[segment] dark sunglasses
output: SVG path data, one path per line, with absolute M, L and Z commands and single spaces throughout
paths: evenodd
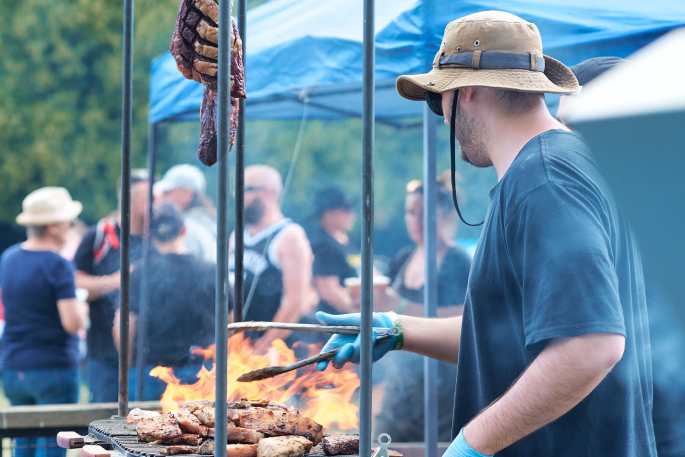
M 442 94 L 437 93 L 429 91 L 425 91 L 424 96 L 425 100 L 430 110 L 434 113 L 439 116 L 444 116 L 442 108 Z

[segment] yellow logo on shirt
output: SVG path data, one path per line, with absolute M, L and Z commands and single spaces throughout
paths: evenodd
M 351 254 L 346 257 L 346 260 L 349 266 L 353 268 L 357 268 L 361 267 L 362 263 L 361 258 L 361 254 Z

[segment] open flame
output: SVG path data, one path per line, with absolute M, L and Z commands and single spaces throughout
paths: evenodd
M 328 429 L 332 428 L 342 431 L 358 428 L 357 407 L 352 401 L 354 394 L 360 383 L 358 376 L 352 368 L 347 366 L 340 370 L 330 368 L 323 372 L 316 370 L 314 365 L 271 378 L 249 383 L 237 382 L 236 378 L 242 374 L 260 368 L 276 365 L 286 365 L 296 362 L 294 352 L 281 340 L 275 340 L 268 354 L 262 356 L 253 354 L 252 343 L 239 332 L 228 339 L 228 363 L 227 396 L 229 401 L 238 401 L 244 397 L 254 400 L 267 398 L 272 402 L 294 405 L 305 415 Z M 173 374 L 172 368 L 157 366 L 149 374 L 167 382 L 167 387 L 161 399 L 161 403 L 164 411 L 177 410 L 190 400 L 215 400 L 215 378 L 216 366 L 213 362 L 211 372 L 203 366 L 197 375 L 198 381 L 194 384 L 182 384 Z M 207 348 L 192 351 L 203 356 L 205 360 L 214 359 L 215 347 L 213 345 Z M 314 345 L 309 345 L 310 356 L 317 354 L 319 349 Z

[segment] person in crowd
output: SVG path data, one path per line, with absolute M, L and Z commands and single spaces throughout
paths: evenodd
M 191 353 L 191 347 L 206 347 L 214 343 L 215 292 L 216 264 L 198 259 L 187 252 L 186 233 L 183 216 L 175 204 L 162 203 L 154 206 L 151 227 L 151 240 L 155 249 L 149 256 L 147 270 L 149 275 L 146 298 L 141 300 L 141 285 L 144 268 L 136 268 L 131 272 L 130 295 L 129 338 L 131 351 L 130 396 L 134 398 L 137 375 L 135 357 L 144 356 L 145 380 L 142 400 L 160 400 L 167 384 L 158 378 L 149 375 L 150 370 L 157 366 L 171 367 L 175 377 L 185 383 L 197 382 L 196 374 L 200 371 L 203 360 L 202 356 Z M 119 308 L 114 317 L 113 337 L 115 346 L 119 347 L 120 330 L 119 321 Z M 137 353 L 136 337 L 145 331 L 144 354 Z M 145 313 L 145 319 L 140 319 L 141 313 Z
M 450 138 L 458 140 L 461 159 L 479 167 L 495 167 L 499 181 L 490 193 L 490 203 L 469 274 L 463 317 L 428 319 L 386 312 L 373 315 L 374 327 L 392 328 L 392 340 L 372 343 L 374 360 L 391 350 L 402 349 L 459 365 L 453 416 L 453 439 L 444 457 L 527 456 L 645 457 L 657 455 L 652 418 L 652 366 L 644 279 L 638 246 L 584 140 L 550 115 L 543 93 L 569 94 L 578 91 L 578 80 L 567 66 L 543 54 L 541 37 L 536 26 L 514 15 L 496 10 L 469 15 L 448 24 L 432 70 L 427 74 L 398 77 L 397 90 L 403 98 L 423 101 L 450 126 Z M 359 362 L 360 338 L 335 334 L 321 351 L 340 349 L 332 362 L 337 368 L 350 361 Z M 360 315 L 316 315 L 327 325 L 360 325 Z M 452 154 L 456 154 L 456 143 L 451 141 Z
M 92 402 L 116 402 L 118 398 L 118 355 L 112 340 L 112 329 L 114 316 L 120 285 L 120 226 L 121 204 L 120 200 L 116 215 L 104 217 L 85 234 L 74 258 L 76 268 L 75 277 L 77 287 L 87 289 L 91 323 L 87 336 L 87 378 Z M 147 171 L 142 169 L 133 169 L 131 173 L 130 259 L 132 264 L 141 257 L 143 231 L 148 209 L 148 196 L 149 188 Z M 117 185 L 117 197 L 121 195 L 121 179 Z
M 171 202 L 178 206 L 183 213 L 186 235 L 187 253 L 203 260 L 216 263 L 216 252 L 217 229 L 216 212 L 209 199 L 206 195 L 206 180 L 204 174 L 195 166 L 187 164 L 173 166 L 168 170 L 160 181 L 155 184 L 155 193 L 159 195 L 162 202 Z
M 384 311 L 394 311 L 399 314 L 423 316 L 425 266 L 423 222 L 424 204 L 422 182 L 415 180 L 407 184 L 407 195 L 405 201 L 405 221 L 410 238 L 415 244 L 401 250 L 391 261 L 388 275 L 391 279 L 391 285 L 385 292 L 381 290 L 374 294 L 374 309 Z M 423 428 L 415 425 L 424 423 L 424 358 L 416 354 L 406 353 L 396 353 L 383 362 L 385 370 L 385 392 L 391 393 L 383 395 L 379 414 L 375 416 L 374 433 L 389 433 L 395 440 L 409 442 L 424 441 Z M 437 312 L 440 317 L 458 316 L 462 314 L 471 261 L 469 255 L 453 241 L 456 234 L 457 222 L 450 191 L 449 174 L 444 174 L 438 178 L 436 198 L 437 292 Z M 455 365 L 438 361 L 438 440 L 449 441 L 451 436 L 452 414 L 451 410 L 454 396 L 457 370 Z
M 26 227 L 28 240 L 7 249 L 0 258 L 0 285 L 5 312 L 6 325 L 2 340 L 1 368 L 4 393 L 13 406 L 77 403 L 79 394 L 78 341 L 75 333 L 86 324 L 88 312 L 87 305 L 76 300 L 74 274 L 70 263 L 58 254 L 66 242 L 71 224 L 82 211 L 81 202 L 73 201 L 67 189 L 59 187 L 45 187 L 30 193 L 23 201 L 23 212 L 16 217 L 17 223 Z M 65 451 L 56 447 L 55 437 L 46 438 L 16 439 L 14 457 L 33 457 L 37 447 L 48 445 L 47 455 L 51 457 L 64 456 Z
M 243 260 L 245 276 L 243 311 L 244 321 L 296 322 L 315 305 L 317 298 L 311 285 L 313 255 L 306 233 L 302 227 L 283 215 L 278 202 L 283 188 L 281 175 L 274 168 L 264 165 L 252 165 L 245 168 L 245 202 L 244 219 L 246 226 L 244 234 L 244 253 Z M 285 340 L 291 332 L 275 329 L 271 329 L 263 333 L 252 332 L 247 335 L 254 340 L 255 352 L 265 353 L 275 339 Z M 230 270 L 234 271 L 235 260 L 234 245 L 234 233 L 230 241 Z
M 324 189 L 317 193 L 315 197 L 315 215 L 320 220 L 319 230 L 312 239 L 312 249 L 314 257 L 313 268 L 313 282 L 320 299 L 317 309 L 332 314 L 348 313 L 358 310 L 349 291 L 344 286 L 345 279 L 359 276 L 359 270 L 361 266 L 361 257 L 359 248 L 349 238 L 348 234 L 354 227 L 355 217 L 352 200 L 348 199 L 340 188 L 332 186 Z
M 685 347 L 685 324 L 682 313 L 677 308 L 671 299 L 662 292 L 656 279 L 648 274 L 650 269 L 646 266 L 645 283 L 649 321 L 652 361 L 654 400 L 652 420 L 653 419 L 658 456 L 685 456 L 685 413 L 685 360 L 680 350 Z M 603 73 L 626 61 L 618 57 L 596 57 L 577 64 L 571 68 L 581 88 Z M 557 118 L 563 123 L 576 95 L 563 95 L 560 100 Z
M 423 186 L 419 180 L 413 180 L 407 186 L 407 195 L 405 201 L 405 222 L 408 234 L 414 245 L 402 248 L 390 263 L 388 275 L 392 281 L 388 289 L 374 288 L 374 309 L 378 311 L 394 311 L 399 314 L 423 316 L 425 252 L 424 247 L 424 231 L 423 216 L 424 212 L 423 193 Z M 448 175 L 443 174 L 438 180 L 437 186 L 436 215 L 437 219 L 436 248 L 436 256 L 438 268 L 438 317 L 461 316 L 471 262 L 469 255 L 455 243 L 457 222 L 453 207 Z

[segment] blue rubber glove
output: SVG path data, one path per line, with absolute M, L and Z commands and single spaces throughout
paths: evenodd
M 343 347 L 332 360 L 317 363 L 317 369 L 323 372 L 331 361 L 335 368 L 341 368 L 347 362 L 358 364 L 360 360 L 360 354 L 361 342 L 359 336 L 339 335 L 333 335 L 323 348 L 321 352 L 326 352 Z M 359 313 L 353 314 L 333 315 L 318 311 L 315 316 L 318 320 L 325 325 L 341 326 L 361 326 L 361 316 Z M 397 338 L 394 335 L 391 340 L 376 344 L 376 333 L 374 330 L 373 335 L 373 361 L 375 362 L 395 347 Z M 389 313 L 373 313 L 373 326 L 377 328 L 393 328 L 393 321 Z
M 463 433 L 463 427 L 459 433 L 457 437 L 450 445 L 443 455 L 443 457 L 494 457 L 492 456 L 486 456 L 476 451 L 467 444 L 464 438 Z

